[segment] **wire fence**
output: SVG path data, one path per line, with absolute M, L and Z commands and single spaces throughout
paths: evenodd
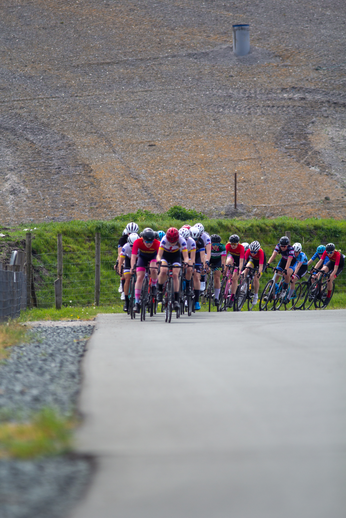
M 6 321 L 10 318 L 15 318 L 20 316 L 20 311 L 26 309 L 27 305 L 27 289 L 26 276 L 23 271 L 17 272 L 5 270 L 0 266 L 0 322 Z

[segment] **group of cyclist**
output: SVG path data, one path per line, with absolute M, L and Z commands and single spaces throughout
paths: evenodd
M 326 306 L 329 302 L 332 294 L 334 280 L 340 275 L 344 265 L 344 255 L 335 249 L 334 243 L 318 246 L 316 252 L 309 261 L 299 242 L 292 244 L 287 236 L 282 236 L 267 262 L 266 255 L 259 242 L 241 243 L 238 234 L 232 234 L 227 245 L 222 244 L 220 235 L 216 234 L 209 235 L 201 222 L 191 226 L 186 224 L 179 229 L 172 227 L 165 232 L 161 230 L 157 232 L 150 228 L 145 228 L 139 235 L 139 225 L 131 221 L 126 227 L 118 243 L 118 260 L 115 266 L 122 279 L 119 290 L 124 301 L 124 311 L 128 311 L 130 275 L 136 272 L 135 297 L 135 311 L 140 312 L 140 298 L 143 281 L 146 271 L 149 272 L 153 292 L 158 302 L 162 301 L 163 287 L 171 267 L 174 290 L 174 309 L 179 310 L 179 277 L 180 267 L 184 267 L 185 290 L 191 290 L 193 276 L 194 310 L 201 310 L 200 295 L 205 289 L 205 275 L 211 269 L 214 275 L 214 303 L 218 307 L 221 287 L 221 274 L 232 267 L 232 275 L 230 283 L 230 301 L 234 300 L 241 273 L 247 275 L 250 269 L 254 270 L 253 282 L 254 294 L 252 303 L 257 304 L 261 277 L 267 267 L 281 254 L 281 258 L 276 268 L 277 276 L 283 275 L 283 287 L 286 291 L 287 301 L 293 296 L 296 282 L 306 275 L 309 266 L 317 259 L 315 267 L 316 275 L 328 274 Z

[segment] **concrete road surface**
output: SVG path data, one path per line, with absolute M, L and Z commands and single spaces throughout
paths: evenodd
M 96 456 L 98 467 L 88 493 L 71 516 L 76 518 L 346 518 L 346 311 L 313 311 L 309 312 L 225 313 L 201 313 L 165 324 L 161 314 L 144 322 L 132 321 L 125 315 L 100 315 L 84 363 L 84 380 L 80 406 L 85 419 L 77 437 L 78 451 Z

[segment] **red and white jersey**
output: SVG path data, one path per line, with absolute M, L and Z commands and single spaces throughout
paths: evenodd
M 165 236 L 162 238 L 159 249 L 164 251 L 173 253 L 178 251 L 185 252 L 187 251 L 187 245 L 186 241 L 183 237 L 179 235 L 179 238 L 177 242 L 173 245 L 167 240 Z

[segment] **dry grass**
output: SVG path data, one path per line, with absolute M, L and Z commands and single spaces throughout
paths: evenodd
M 9 354 L 8 348 L 12 346 L 20 343 L 24 340 L 27 330 L 21 325 L 16 322 L 10 321 L 0 325 L 0 360 L 7 358 Z

